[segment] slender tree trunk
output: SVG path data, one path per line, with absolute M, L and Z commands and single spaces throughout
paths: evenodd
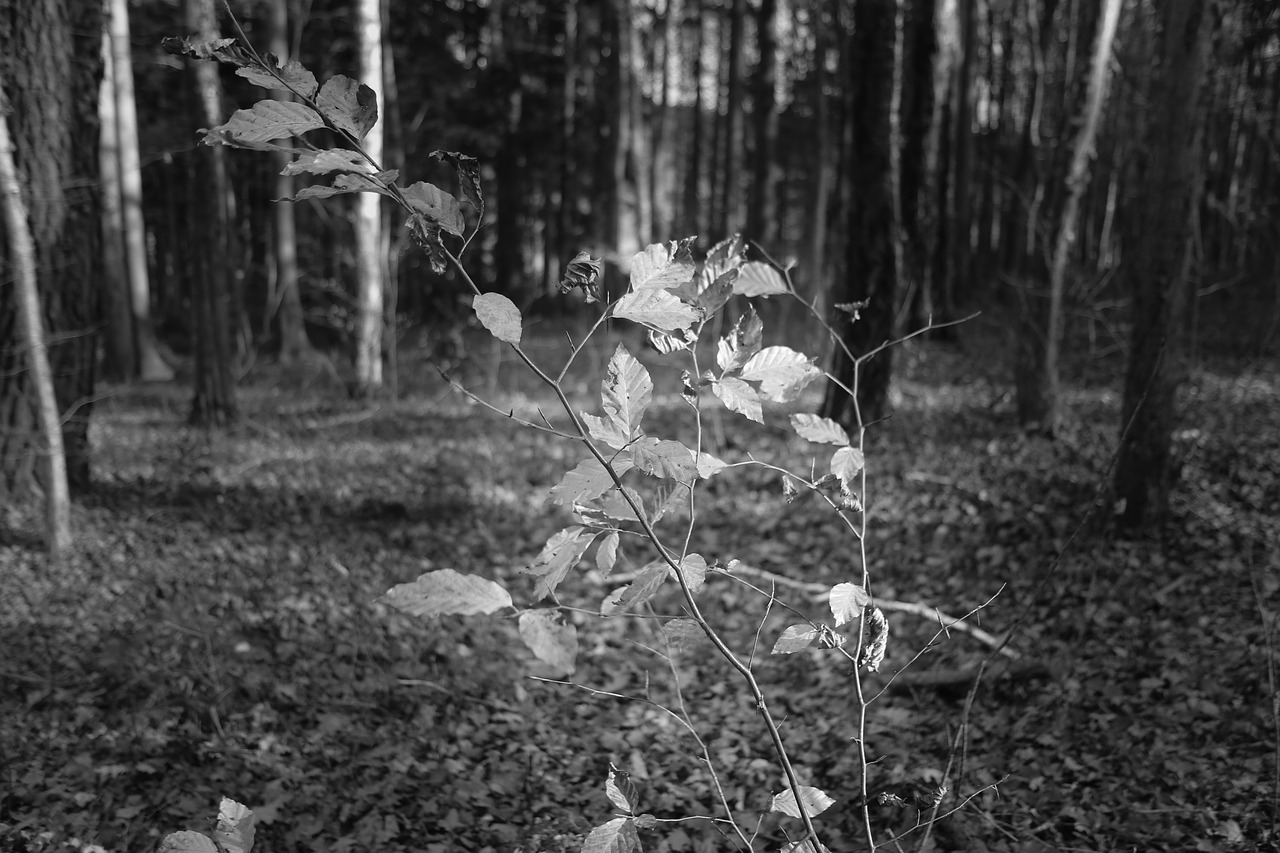
M 100 320 L 101 230 L 98 187 L 99 156 L 95 143 L 99 136 L 98 105 L 102 72 L 102 7 L 95 3 L 69 4 L 60 0 L 0 0 L 0 76 L 8 82 L 11 108 L 9 126 L 19 183 L 27 192 L 27 221 L 35 248 L 35 262 L 49 347 L 48 351 L 70 487 L 87 487 L 90 476 L 89 422 L 92 409 Z M 0 285 L 0 505 L 29 498 L 37 481 L 36 461 L 47 448 L 40 441 L 25 351 L 18 345 L 16 289 Z M 0 269 L 7 265 L 9 248 L 0 242 Z
M 703 59 L 704 39 L 704 21 L 702 0 L 689 0 L 691 7 L 690 15 L 694 26 L 693 58 L 690 76 L 694 89 L 690 155 L 684 189 L 684 225 L 682 230 L 691 234 L 701 234 L 703 228 L 701 187 L 705 176 L 702 168 L 704 141 Z
M 948 252 L 949 268 L 945 274 L 941 297 L 943 312 L 949 319 L 953 317 L 961 300 L 971 287 L 971 249 L 972 203 L 971 195 L 973 148 L 973 96 L 976 47 L 977 0 L 958 0 L 960 51 L 955 81 L 954 106 L 951 128 L 954 136 L 952 147 L 954 159 L 951 225 L 948 231 L 951 242 Z
M 307 359 L 313 352 L 306 332 L 299 283 L 299 267 L 297 249 L 296 209 L 293 204 L 278 202 L 272 205 L 274 270 L 278 305 L 276 312 L 279 335 L 279 357 L 282 364 L 288 365 Z M 282 62 L 290 58 L 289 20 L 291 3 L 287 0 L 278 0 L 271 8 L 269 47 Z M 272 154 L 275 167 L 274 192 L 276 199 L 292 198 L 295 190 L 294 177 L 280 173 L 292 159 L 290 152 L 280 151 Z M 290 92 L 275 92 L 274 96 L 283 100 L 293 99 Z M 279 139 L 276 143 L 289 148 L 292 144 L 291 139 Z
M 649 183 L 648 163 L 650 155 L 643 111 L 643 96 L 638 71 L 641 62 L 638 29 L 633 21 L 634 9 L 631 0 L 615 0 L 618 4 L 620 59 L 623 77 L 624 106 L 626 126 L 624 134 L 623 180 L 629 200 L 628 211 L 619 236 L 619 249 L 626 257 L 648 244 L 650 237 L 652 187 Z
M 834 133 L 829 100 L 825 92 L 827 80 L 826 62 L 830 43 L 830 28 L 822 24 L 820 9 L 813 12 L 819 19 L 815 33 L 814 114 L 814 160 L 811 165 L 814 181 L 811 193 L 812 205 L 809 215 L 809 277 L 815 297 L 824 283 L 830 280 L 826 255 L 830 209 L 830 195 L 835 171 L 831 165 Z
M 764 246 L 767 251 L 774 252 L 777 248 L 777 205 L 775 187 L 775 159 L 778 125 L 775 91 L 777 75 L 777 57 L 776 32 L 777 0 L 762 0 L 757 15 L 757 39 L 759 59 L 753 77 L 752 105 L 754 126 L 753 178 L 750 190 L 746 221 L 746 236 Z
M 741 129 L 743 121 L 743 49 L 746 9 L 746 0 L 732 0 L 727 61 L 728 65 L 727 98 L 721 158 L 723 177 L 721 189 L 720 218 L 713 236 L 717 241 L 741 228 L 738 189 L 740 176 L 738 171 Z
M 127 270 L 122 237 L 125 229 L 121 201 L 119 148 L 120 144 L 116 114 L 116 88 L 111 27 L 103 29 L 103 76 L 99 104 L 100 136 L 99 152 L 102 210 L 104 309 L 106 324 L 104 328 L 105 354 L 103 365 L 105 374 L 116 381 L 127 381 L 137 377 L 137 356 Z
M 855 196 L 846 246 L 846 271 L 832 292 L 835 305 L 866 302 L 855 321 L 838 308 L 834 317 L 845 344 L 857 358 L 892 338 L 898 270 L 898 256 L 893 144 L 894 134 L 893 109 L 897 84 L 897 0 L 860 0 L 856 6 L 848 78 L 852 91 L 852 120 L 855 132 L 850 175 Z M 856 404 L 837 383 L 829 384 L 821 413 L 853 430 L 886 414 L 892 352 L 887 349 L 862 364 L 856 372 L 849 356 L 837 348 L 832 367 L 832 376 L 856 391 Z
M 374 193 L 358 193 L 355 199 L 355 232 L 357 295 L 353 396 L 364 398 L 376 394 L 383 385 L 383 317 L 386 265 L 382 238 L 381 195 Z M 382 57 L 383 44 L 380 0 L 356 0 L 356 33 L 360 81 L 374 90 L 381 107 L 383 102 Z M 375 162 L 381 164 L 383 157 L 383 123 L 380 119 L 366 134 L 362 145 Z
M 1170 445 L 1177 416 L 1177 390 L 1185 372 L 1179 347 L 1190 291 L 1190 235 L 1203 177 L 1202 148 L 1206 108 L 1202 97 L 1216 15 L 1211 0 L 1168 0 L 1157 9 L 1158 28 L 1156 66 L 1144 146 L 1137 164 L 1138 210 L 1125 264 L 1134 296 L 1133 328 L 1123 396 L 1121 438 L 1115 476 L 1116 497 L 1123 503 L 1122 522 L 1131 527 L 1155 525 L 1167 515 L 1170 494 L 1177 477 L 1177 464 Z
M 54 559 L 63 556 L 72 546 L 69 491 L 59 412 L 55 395 L 43 324 L 36 274 L 36 251 L 28 225 L 27 208 L 22 198 L 7 121 L 8 100 L 5 94 L 6 83 L 0 75 L 0 194 L 14 280 L 18 319 L 19 343 L 24 349 L 29 367 L 41 442 L 45 443 L 45 467 L 43 481 L 46 504 L 46 545 Z
M 230 216 L 227 205 L 229 191 L 224 146 L 198 145 L 194 152 L 195 166 L 189 170 L 189 191 L 194 217 L 190 254 L 192 320 L 195 343 L 195 385 L 190 422 L 203 427 L 225 426 L 238 418 L 233 365 L 234 346 L 231 329 L 231 288 L 229 264 L 236 263 L 230 249 Z M 215 62 L 191 60 L 193 126 L 211 128 L 222 123 L 221 86 Z M 188 27 L 201 41 L 217 38 L 216 14 L 213 0 L 185 0 Z
M 922 205 L 927 207 L 926 189 L 930 182 L 928 143 L 934 114 L 934 72 L 938 46 L 936 22 L 936 0 L 911 0 L 904 35 L 904 61 L 902 87 L 902 150 L 900 171 L 901 219 L 905 248 L 902 275 L 907 292 L 908 311 L 927 303 L 920 297 L 929 290 L 929 252 L 924 233 L 926 226 Z M 916 323 L 927 322 L 928 317 L 916 315 L 913 319 Z

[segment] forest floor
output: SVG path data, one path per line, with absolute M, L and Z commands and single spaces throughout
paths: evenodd
M 580 447 L 516 425 L 448 390 L 419 357 L 405 354 L 405 398 L 395 407 L 348 403 L 321 370 L 304 382 L 265 368 L 247 377 L 241 396 L 247 419 L 237 430 L 209 435 L 185 426 L 189 392 L 176 385 L 110 389 L 94 411 L 95 484 L 76 506 L 77 555 L 55 568 L 12 517 L 0 560 L 0 850 L 148 851 L 173 830 L 208 830 L 223 795 L 256 811 L 260 851 L 571 851 L 614 813 L 603 787 L 611 761 L 640 784 L 642 809 L 662 819 L 717 814 L 717 798 L 693 740 L 653 703 L 672 704 L 671 669 L 656 653 L 652 620 L 575 615 L 584 648 L 571 686 L 543 681 L 509 614 L 424 621 L 391 610 L 377 597 L 426 570 L 448 567 L 501 580 L 528 607 L 533 581 L 520 572 L 570 516 L 545 502 L 546 492 L 582 454 Z M 871 785 L 932 788 L 946 775 L 945 818 L 925 832 L 914 808 L 875 810 L 871 820 L 886 849 L 980 851 L 1215 851 L 1280 849 L 1277 672 L 1280 655 L 1280 372 L 1275 361 L 1199 365 L 1188 383 L 1182 476 L 1171 523 L 1156 535 L 1120 535 L 1101 496 L 1118 434 L 1120 361 L 1104 357 L 1068 384 L 1063 436 L 1052 442 L 1018 432 L 1006 383 L 981 339 L 955 345 L 911 341 L 897 352 L 893 416 L 868 434 L 869 556 L 876 595 L 964 614 L 993 599 L 974 619 L 1037 666 L 1016 677 L 988 677 L 971 697 L 967 685 L 893 684 L 867 708 Z M 785 504 L 778 475 L 751 469 L 722 472 L 700 494 L 696 550 L 818 585 L 854 579 L 856 544 L 816 503 Z M 756 673 L 778 709 L 800 777 L 838 800 L 816 823 L 832 852 L 864 849 L 855 808 L 857 699 L 847 661 L 818 652 L 756 658 Z M 724 798 L 752 830 L 781 783 L 756 711 L 726 667 L 707 648 L 679 659 L 685 703 L 720 771 Z M 793 438 L 776 411 L 763 428 L 725 412 L 710 434 L 728 462 L 754 457 L 807 470 L 813 447 Z M 714 576 L 703 593 L 708 613 L 738 648 L 769 643 L 787 621 Z M 456 372 L 482 396 L 528 417 L 552 402 L 485 346 Z M 647 851 L 732 850 L 707 820 L 688 820 L 641 833 Z M 947 673 L 986 660 L 991 649 L 955 631 L 913 663 L 907 673 Z M 902 668 L 937 635 L 936 621 L 893 611 L 886 674 Z M 559 586 L 560 602 L 594 612 L 613 584 L 585 566 Z M 685 416 L 673 375 L 655 368 L 657 435 Z M 585 409 L 596 412 L 602 353 L 569 387 Z M 773 813 L 760 821 L 757 850 L 777 850 L 796 823 Z M 807 592 L 779 587 L 779 596 L 819 618 L 825 605 Z

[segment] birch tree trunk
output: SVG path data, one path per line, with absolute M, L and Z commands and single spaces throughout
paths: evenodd
M 355 342 L 355 382 L 352 390 L 355 397 L 371 396 L 380 390 L 383 380 L 382 345 L 385 274 L 386 267 L 381 236 L 381 196 L 374 193 L 358 193 L 354 205 L 357 289 L 357 308 Z M 382 72 L 382 26 L 380 0 L 356 0 L 356 22 L 360 81 L 374 90 L 380 105 L 383 99 Z M 374 123 L 361 143 L 373 160 L 381 165 L 383 157 L 382 121 Z

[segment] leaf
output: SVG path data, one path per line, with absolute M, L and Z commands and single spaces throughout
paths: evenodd
M 728 463 L 726 463 L 713 455 L 705 452 L 699 452 L 697 462 L 697 472 L 699 477 L 707 480 L 726 467 Z
M 255 831 L 254 824 L 255 820 L 253 812 L 245 806 L 231 799 L 224 797 L 221 801 L 214 838 L 225 853 L 249 853 L 254 843 Z
M 497 293 L 483 293 L 475 296 L 473 300 L 473 308 L 482 325 L 500 341 L 519 346 L 522 330 L 522 318 L 518 307 L 507 297 Z
M 167 52 L 177 55 L 186 55 L 197 59 L 221 61 L 237 65 L 245 65 L 250 60 L 247 51 L 235 45 L 236 38 L 217 38 L 204 41 L 197 41 L 192 37 L 167 37 L 162 40 L 162 46 Z
M 663 627 L 663 635 L 666 642 L 674 651 L 684 651 L 706 640 L 706 635 L 695 619 L 682 617 L 668 621 Z
M 647 337 L 649 342 L 659 354 L 668 355 L 677 351 L 688 350 L 698 341 L 698 334 L 692 329 L 677 330 L 671 333 L 662 332 L 650 329 Z
M 535 596 L 539 599 L 545 598 L 553 594 L 555 589 L 573 567 L 577 565 L 583 554 L 598 534 L 579 526 L 571 526 L 560 531 L 549 538 L 538 556 L 525 572 L 537 578 L 535 585 Z
M 460 189 L 464 200 L 478 211 L 483 210 L 484 204 L 480 183 L 480 173 L 478 160 L 474 157 L 456 152 L 436 150 L 430 153 L 429 158 L 445 161 L 453 165 L 457 174 Z
M 519 633 L 526 646 L 541 660 L 556 669 L 567 674 L 575 671 L 578 648 L 577 630 L 573 625 L 562 621 L 556 612 L 546 609 L 523 612 L 519 618 Z
M 437 223 L 443 231 L 461 237 L 465 229 L 465 221 L 459 203 L 453 195 L 429 183 L 418 181 L 402 190 L 405 201 L 413 211 Z
M 734 293 L 747 297 L 767 297 L 772 295 L 789 293 L 785 279 L 773 266 L 760 262 L 748 262 L 743 265 L 734 287 Z
M 809 441 L 839 445 L 849 445 L 849 438 L 843 427 L 835 421 L 827 418 L 805 413 L 799 413 L 791 416 L 790 421 L 793 428 L 800 437 Z
M 808 357 L 785 346 L 772 346 L 764 349 L 754 355 L 743 365 L 741 377 L 746 380 L 759 382 L 763 396 L 778 403 L 791 399 L 809 382 L 821 375 L 821 371 L 813 365 Z
M 735 285 L 739 275 L 739 269 L 728 269 L 707 285 L 699 290 L 696 298 L 695 306 L 702 311 L 703 316 L 711 316 L 726 304 L 733 294 Z
M 413 582 L 392 587 L 381 599 L 388 604 L 410 615 L 424 617 L 447 615 L 463 615 L 488 614 L 512 605 L 510 594 L 499 584 L 479 576 L 462 574 L 452 569 L 441 569 L 422 574 Z
M 833 586 L 829 594 L 829 604 L 837 627 L 853 621 L 860 617 L 864 608 L 871 599 L 861 586 L 851 583 L 841 583 Z
M 763 324 L 753 307 L 748 306 L 747 313 L 739 317 L 730 333 L 720 340 L 717 345 L 717 364 L 721 371 L 722 375 L 737 372 L 753 356 L 760 351 L 763 331 Z
M 206 145 L 222 142 L 253 144 L 282 138 L 298 136 L 325 126 L 322 117 L 313 109 L 303 103 L 266 99 L 256 103 L 253 107 L 235 111 L 227 122 L 215 128 L 205 136 Z
M 830 464 L 830 472 L 840 481 L 842 489 L 846 492 L 852 493 L 856 485 L 856 479 L 864 466 L 864 459 L 862 451 L 856 448 L 846 446 L 838 449 L 834 452 Z
M 619 423 L 612 419 L 606 420 L 600 417 L 586 413 L 581 413 L 582 421 L 586 425 L 588 433 L 592 438 L 603 443 L 616 450 L 621 449 L 630 441 L 630 436 L 624 431 Z
M 749 385 L 740 379 L 731 377 L 712 382 L 711 387 L 714 394 L 731 410 L 739 413 L 758 423 L 763 424 L 763 418 L 762 407 L 757 392 Z
M 616 318 L 629 320 L 663 332 L 687 329 L 701 317 L 698 310 L 686 304 L 667 291 L 659 290 L 644 290 L 625 295 L 614 304 L 613 314 Z
M 819 636 L 820 631 L 809 624 L 795 624 L 785 629 L 773 646 L 771 654 L 790 654 L 801 651 L 812 646 Z
M 271 54 L 264 54 L 263 58 L 268 66 L 262 68 L 251 66 L 237 68 L 236 74 L 261 87 L 272 90 L 289 89 L 304 98 L 310 98 L 315 95 L 318 85 L 316 77 L 296 59 L 290 59 L 282 65 L 278 57 Z
M 691 592 L 696 594 L 703 587 L 708 566 L 704 557 L 699 554 L 694 553 L 686 555 L 680 563 L 680 570 Z
M 588 457 L 566 474 L 550 493 L 551 502 L 558 504 L 568 504 L 581 503 L 599 497 L 615 485 L 607 470 L 593 457 Z M 614 456 L 610 463 L 619 477 L 634 465 L 628 454 Z
M 880 608 L 873 606 L 864 624 L 865 634 L 861 657 L 858 663 L 859 667 L 865 666 L 870 672 L 877 672 L 886 654 L 889 631 L 887 620 Z
M 593 829 L 586 838 L 581 849 L 581 853 L 638 853 L 641 849 L 638 834 L 633 819 L 619 817 L 611 820 Z
M 820 842 L 817 842 L 812 839 L 805 839 L 800 841 L 790 843 L 781 848 L 780 853 L 830 853 L 830 850 Z
M 644 413 L 652 399 L 653 383 L 649 374 L 642 364 L 629 353 L 623 345 L 619 344 L 608 364 L 601 394 L 603 408 L 606 415 L 619 431 L 627 436 L 628 442 L 640 433 L 640 426 Z
M 688 482 L 695 477 L 697 470 L 692 452 L 680 442 L 672 440 L 660 440 L 650 437 L 641 437 L 631 446 L 632 456 L 636 467 L 643 472 L 659 478 Z
M 640 496 L 634 489 L 624 486 L 622 490 L 616 490 L 608 492 L 601 502 L 601 507 L 604 514 L 615 521 L 631 522 L 640 520 L 631 506 L 623 496 L 623 491 L 632 498 L 637 506 L 644 512 L 644 505 Z
M 669 577 L 669 567 L 662 561 L 654 561 L 643 568 L 634 580 L 617 595 L 610 595 L 605 602 L 606 607 L 602 607 L 602 615 L 611 615 L 616 612 L 623 612 L 633 610 L 651 598 Z
M 221 853 L 211 838 L 201 833 L 193 831 L 183 831 L 172 833 L 165 837 L 160 848 L 160 853 Z
M 632 293 L 650 290 L 662 290 L 683 285 L 693 278 L 695 267 L 690 250 L 691 238 L 679 242 L 655 243 L 633 256 L 630 268 L 630 284 Z
M 447 267 L 447 257 L 442 240 L 439 223 L 415 213 L 410 215 L 406 221 L 406 227 L 415 243 L 421 249 L 427 253 L 432 271 L 438 275 L 443 275 Z
M 620 536 L 616 530 L 606 536 L 597 549 L 595 558 L 597 567 L 603 575 L 607 576 L 612 571 L 617 559 Z
M 281 171 L 280 175 L 291 176 L 307 173 L 319 175 L 337 172 L 371 173 L 373 169 L 358 151 L 347 149 L 326 149 L 318 151 L 303 151 Z
M 606 794 L 612 804 L 619 810 L 634 815 L 638 801 L 638 795 L 636 787 L 630 779 L 630 775 L 627 771 L 618 770 L 611 766 L 605 784 Z
M 341 194 L 360 192 L 373 192 L 390 196 L 389 192 L 383 183 L 379 181 L 379 176 L 386 173 L 377 173 L 368 176 L 361 174 L 347 173 L 336 176 L 333 186 L 311 186 L 298 191 L 290 201 L 297 201 L 307 198 L 315 198 L 322 199 Z
M 816 816 L 827 810 L 836 801 L 820 789 L 809 786 L 800 786 L 800 800 L 798 804 L 794 790 L 789 789 L 773 796 L 771 803 L 770 811 L 777 811 L 795 818 L 802 818 L 801 808 L 811 818 Z
M 603 272 L 603 261 L 599 258 L 592 258 L 586 251 L 580 251 L 567 265 L 562 279 L 558 286 L 561 293 L 568 293 L 573 290 L 578 289 L 582 290 L 588 303 L 597 302 L 600 297 L 598 281 Z
M 324 83 L 316 97 L 316 101 L 321 113 L 335 127 L 350 134 L 358 140 L 364 137 L 377 120 L 378 114 L 376 93 L 370 87 L 343 75 L 335 75 Z

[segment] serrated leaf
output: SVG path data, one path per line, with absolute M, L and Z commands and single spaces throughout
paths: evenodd
M 538 556 L 525 572 L 537 578 L 535 585 L 535 596 L 539 599 L 545 598 L 553 594 L 556 588 L 578 562 L 597 534 L 579 526 L 571 526 L 556 533 L 549 538 Z
M 372 192 L 390 196 L 384 184 L 375 179 L 383 173 L 372 175 L 345 173 L 337 175 L 332 186 L 311 186 L 298 191 L 289 201 L 297 201 L 307 198 L 327 198 L 341 194 L 361 192 Z
M 661 290 L 685 284 L 693 278 L 695 267 L 689 248 L 692 240 L 685 240 L 679 242 L 655 243 L 633 256 L 630 268 L 630 284 L 632 293 L 648 290 Z
M 465 220 L 458 202 L 454 196 L 429 183 L 419 181 L 403 189 L 403 196 L 411 210 L 437 223 L 443 231 L 461 237 L 465 229 Z
M 764 349 L 752 356 L 742 367 L 741 377 L 745 380 L 759 382 L 762 396 L 776 402 L 784 402 L 793 398 L 809 382 L 821 375 L 821 371 L 813 365 L 809 358 L 785 346 L 773 346 Z
M 791 416 L 790 421 L 795 432 L 802 438 L 813 442 L 833 444 L 842 446 L 849 444 L 849 438 L 843 427 L 835 421 L 828 418 L 806 413 L 799 413 Z
M 819 630 L 808 624 L 796 624 L 785 629 L 774 644 L 771 654 L 792 654 L 803 650 L 812 646 L 820 635 Z
M 610 574 L 616 564 L 620 537 L 618 532 L 614 531 L 606 535 L 597 549 L 595 557 L 597 567 L 604 576 Z
M 478 211 L 483 209 L 484 204 L 480 183 L 480 173 L 478 160 L 474 157 L 456 152 L 436 150 L 430 153 L 429 157 L 447 162 L 455 167 L 463 199 L 472 205 L 473 209 Z
M 565 474 L 559 483 L 551 489 L 550 498 L 555 504 L 568 504 L 581 503 L 592 500 L 603 494 L 615 485 L 607 470 L 593 457 L 588 457 L 580 462 L 575 468 Z M 628 454 L 619 454 L 612 458 L 611 464 L 619 477 L 630 469 L 633 464 Z
M 254 813 L 247 807 L 233 800 L 224 797 L 221 801 L 214 838 L 225 853 L 249 853 L 254 843 L 255 831 L 254 824 L 255 820 Z
M 624 447 L 630 440 L 630 436 L 624 432 L 620 424 L 611 418 L 607 420 L 584 412 L 581 416 L 589 435 L 594 439 L 603 443 L 616 450 Z
M 672 440 L 660 440 L 650 437 L 641 437 L 635 441 L 631 448 L 633 461 L 639 470 L 656 477 L 686 482 L 694 478 L 697 470 L 692 452 L 680 442 Z
M 632 818 L 615 818 L 591 830 L 581 847 L 581 853 L 637 853 L 641 850 L 638 834 Z
M 653 382 L 646 368 L 626 350 L 625 346 L 619 344 L 608 364 L 606 374 L 601 393 L 603 411 L 619 432 L 626 435 L 628 441 L 640 434 L 641 423 L 644 413 L 652 399 Z
M 748 262 L 743 265 L 734 287 L 734 293 L 746 297 L 767 297 L 773 295 L 789 293 L 784 277 L 771 265 L 760 262 Z
M 699 477 L 703 479 L 709 479 L 717 473 L 727 467 L 727 463 L 709 453 L 703 452 L 698 453 L 697 468 L 697 472 Z
M 762 408 L 757 391 L 741 379 L 731 377 L 710 383 L 713 393 L 731 410 L 739 413 L 758 423 L 763 424 L 763 415 Z
M 388 604 L 412 616 L 431 617 L 446 615 L 464 615 L 487 614 L 512 605 L 510 594 L 499 584 L 479 576 L 462 574 L 452 569 L 441 569 L 422 574 L 413 582 L 392 587 L 381 599 Z
M 263 57 L 270 69 L 251 66 L 238 68 L 235 73 L 264 88 L 274 90 L 286 88 L 306 99 L 314 96 L 319 87 L 316 77 L 296 59 L 291 59 L 281 65 L 279 58 L 266 53 Z
M 694 619 L 681 617 L 669 621 L 663 625 L 663 635 L 667 644 L 675 651 L 684 651 L 707 639 L 704 631 Z
M 298 102 L 267 99 L 257 102 L 252 108 L 236 110 L 227 122 L 213 129 L 206 138 L 206 143 L 214 136 L 218 141 L 251 144 L 300 135 L 324 127 L 324 121 L 313 108 Z
M 481 324 L 499 340 L 514 345 L 519 345 L 522 331 L 522 318 L 518 307 L 507 297 L 497 293 L 482 293 L 473 297 L 473 308 Z
M 378 119 L 377 97 L 372 88 L 344 75 L 335 75 L 325 82 L 316 96 L 316 103 L 324 117 L 335 127 L 352 135 L 358 140 L 363 138 Z
M 836 450 L 831 458 L 830 471 L 839 481 L 843 490 L 848 493 L 852 493 L 855 488 L 858 475 L 864 467 L 864 459 L 862 451 L 856 448 L 846 446 Z
M 680 570 L 691 592 L 696 594 L 703 587 L 708 566 L 706 559 L 699 554 L 693 553 L 687 555 L 680 563 Z
M 622 612 L 633 610 L 651 598 L 669 577 L 669 568 L 663 561 L 655 561 L 643 567 L 634 580 L 619 593 L 615 595 L 611 594 L 606 600 L 606 604 L 610 605 L 608 614 L 602 606 L 602 615 L 610 615 L 615 612 Z
M 160 853 L 221 853 L 211 838 L 201 833 L 193 831 L 181 831 L 179 832 L 171 833 L 165 837 L 160 848 Z
M 612 804 L 619 810 L 633 815 L 639 800 L 636 787 L 630 778 L 630 774 L 625 771 L 615 769 L 611 766 L 606 780 L 605 787 L 606 794 Z
M 800 786 L 800 801 L 798 802 L 794 791 L 789 789 L 776 795 L 772 798 L 770 811 L 776 811 L 795 818 L 802 818 L 801 808 L 811 818 L 817 816 L 833 805 L 836 801 L 820 789 L 809 786 Z
M 293 176 L 306 173 L 319 175 L 338 172 L 372 173 L 373 169 L 360 153 L 349 149 L 327 149 L 318 151 L 303 151 L 281 171 L 280 175 Z
M 700 313 L 694 308 L 686 304 L 674 295 L 662 289 L 652 289 L 630 293 L 622 297 L 614 304 L 613 317 L 629 320 L 663 332 L 687 329 L 699 319 Z
M 862 587 L 852 583 L 841 583 L 833 586 L 829 594 L 829 604 L 837 627 L 853 621 L 860 617 L 864 607 L 869 603 L 870 599 L 866 592 Z
M 521 639 L 536 657 L 560 671 L 569 674 L 575 670 L 578 647 L 577 631 L 573 625 L 562 621 L 557 613 L 548 609 L 523 612 L 518 620 Z

